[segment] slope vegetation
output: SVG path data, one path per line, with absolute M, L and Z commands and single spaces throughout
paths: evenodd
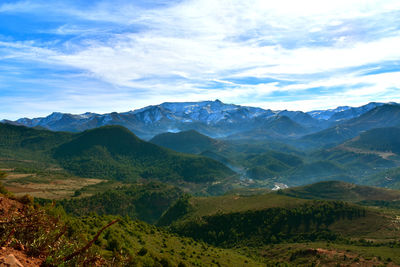
M 16 158 L 21 159 L 38 160 L 42 159 L 49 160 L 50 153 L 51 149 L 58 145 L 70 140 L 73 138 L 73 134 L 61 132 L 53 132 L 46 130 L 39 130 L 22 126 L 17 126 L 9 124 L 0 123 L 0 157 Z
M 239 246 L 249 247 L 281 242 L 328 241 L 343 240 L 357 236 L 367 237 L 378 236 L 392 238 L 396 235 L 394 225 L 392 230 L 387 234 L 387 226 L 392 225 L 391 218 L 370 209 L 340 201 L 329 201 L 300 199 L 273 193 L 262 195 L 245 196 L 239 195 L 230 195 L 211 198 L 183 198 L 178 201 L 161 217 L 159 224 L 168 225 L 171 230 L 181 235 L 189 236 L 208 243 L 226 247 Z M 356 224 L 357 227 L 349 228 L 348 224 Z
M 198 132 L 194 130 L 185 131 L 176 133 L 166 133 L 160 134 L 152 138 L 150 142 L 163 147 L 169 148 L 176 151 L 186 153 L 195 154 L 199 154 L 207 150 L 218 150 L 224 145 L 223 142 L 213 139 Z
M 386 128 L 378 128 L 374 129 L 361 133 L 359 137 L 349 141 L 344 144 L 346 146 L 357 148 L 365 150 L 387 152 L 392 152 L 396 154 L 400 154 L 400 128 L 392 127 Z
M 338 200 L 356 202 L 367 200 L 383 200 L 387 201 L 400 200 L 400 191 L 386 189 L 366 186 L 357 185 L 349 183 L 338 181 L 326 181 L 304 186 L 285 189 L 281 191 L 282 194 L 293 197 L 308 199 L 315 199 Z
M 66 199 L 56 203 L 63 207 L 66 212 L 78 216 L 83 216 L 88 215 L 94 212 L 100 215 L 115 215 L 128 216 L 134 219 L 138 219 L 150 223 L 154 223 L 159 219 L 163 212 L 183 194 L 182 190 L 175 187 L 160 183 L 152 182 L 147 184 L 122 187 L 96 194 L 89 197 Z
M 157 179 L 165 181 L 176 181 L 180 180 L 198 183 L 211 182 L 216 180 L 233 174 L 233 172 L 219 162 L 204 157 L 180 154 L 141 140 L 127 129 L 119 126 L 106 126 L 99 128 L 89 130 L 77 135 L 72 141 L 63 144 L 55 149 L 54 156 L 64 168 L 79 176 L 86 177 L 112 178 L 119 180 L 128 180 L 133 181 L 139 178 L 150 179 Z

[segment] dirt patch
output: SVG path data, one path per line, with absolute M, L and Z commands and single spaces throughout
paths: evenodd
M 44 259 L 28 257 L 24 250 L 24 246 L 22 245 L 17 249 L 9 247 L 0 247 L 0 266 L 15 266 L 19 266 L 18 262 L 25 267 L 36 266 L 40 266 Z M 0 222 L 8 221 L 16 216 L 20 216 L 24 215 L 24 205 L 16 200 L 8 199 L 10 198 L 0 196 Z M 7 246 L 7 244 L 3 244 L 1 245 Z
M 34 188 L 29 188 L 14 186 L 5 186 L 6 189 L 11 192 L 16 193 L 26 193 L 37 192 L 41 192 L 41 190 L 33 189 Z
M 14 200 L 8 199 L 10 198 L 2 197 L 0 195 L 0 220 L 4 220 L 5 218 L 9 218 L 14 215 L 22 213 L 24 205 L 19 202 Z
M 4 260 L 5 262 L 7 258 L 12 258 L 13 255 L 24 267 L 33 267 L 42 265 L 43 259 L 30 257 L 27 256 L 24 251 L 21 251 L 11 248 L 2 247 L 0 250 L 0 266 L 9 266 L 4 264 Z
M 49 179 L 41 181 L 35 182 L 20 182 L 16 179 L 7 181 L 5 184 L 6 189 L 11 192 L 15 194 L 15 196 L 21 196 L 27 194 L 31 195 L 35 197 L 54 199 L 58 199 L 67 198 L 72 196 L 76 190 L 80 189 L 85 186 L 97 184 L 105 181 L 100 179 L 79 178 L 61 179 L 53 179 L 49 178 Z
M 5 180 L 9 180 L 18 179 L 29 177 L 34 177 L 37 175 L 35 174 L 22 174 L 10 173 L 5 179 Z
M 9 169 L 5 168 L 0 168 L 0 172 L 1 171 L 7 172 L 14 171 L 14 169 L 7 168 Z
M 385 152 L 370 150 L 361 149 L 347 146 L 343 145 L 338 146 L 343 150 L 360 154 L 373 154 L 377 155 L 386 160 L 390 160 L 389 158 L 397 155 L 391 152 Z

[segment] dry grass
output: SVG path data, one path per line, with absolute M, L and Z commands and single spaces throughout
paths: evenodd
M 27 194 L 31 195 L 35 197 L 51 199 L 57 199 L 68 198 L 74 195 L 75 191 L 84 187 L 97 184 L 104 181 L 100 179 L 82 178 L 61 176 L 50 172 L 48 175 L 42 174 L 39 175 L 34 173 L 20 173 L 9 171 L 7 177 L 2 181 L 6 189 L 17 196 L 21 196 Z

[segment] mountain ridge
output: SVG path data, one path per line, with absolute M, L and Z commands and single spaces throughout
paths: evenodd
M 15 121 L 5 120 L 1 122 L 32 127 L 43 127 L 50 130 L 77 132 L 108 125 L 120 125 L 127 128 L 141 138 L 148 140 L 158 134 L 166 132 L 176 132 L 190 130 L 194 130 L 214 138 L 225 137 L 256 129 L 261 125 L 273 122 L 272 118 L 285 116 L 305 129 L 305 131 L 296 131 L 294 138 L 320 131 L 342 122 L 362 115 L 376 107 L 385 104 L 373 102 L 363 106 L 354 108 L 345 106 L 323 111 L 308 111 L 310 112 L 265 109 L 257 107 L 244 106 L 233 104 L 226 104 L 218 100 L 214 101 L 186 102 L 167 102 L 157 105 L 153 105 L 130 111 L 119 113 L 115 112 L 100 114 L 88 112 L 81 114 L 74 114 L 55 112 L 46 117 L 34 118 L 22 118 Z

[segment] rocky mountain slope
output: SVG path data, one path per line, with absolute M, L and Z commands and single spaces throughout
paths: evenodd
M 66 131 L 77 132 L 107 125 L 120 125 L 127 128 L 143 139 L 149 139 L 158 134 L 166 132 L 176 132 L 188 130 L 195 130 L 203 134 L 213 137 L 223 137 L 237 135 L 243 138 L 247 138 L 250 131 L 256 132 L 256 138 L 278 138 L 286 135 L 285 125 L 292 125 L 289 133 L 291 137 L 297 137 L 320 131 L 337 124 L 358 117 L 375 108 L 383 105 L 383 103 L 371 103 L 357 108 L 349 107 L 340 107 L 336 109 L 312 111 L 308 112 L 281 110 L 274 110 L 223 103 L 218 100 L 213 101 L 191 102 L 174 103 L 170 102 L 154 105 L 131 111 L 120 113 L 115 112 L 106 114 L 86 113 L 78 115 L 55 112 L 46 117 L 29 119 L 24 117 L 15 121 L 2 120 L 4 122 L 31 127 L 43 127 L 55 131 Z M 283 121 L 278 118 L 284 118 L 285 122 L 283 126 L 277 126 L 277 121 Z M 270 128 L 274 128 L 271 134 Z

